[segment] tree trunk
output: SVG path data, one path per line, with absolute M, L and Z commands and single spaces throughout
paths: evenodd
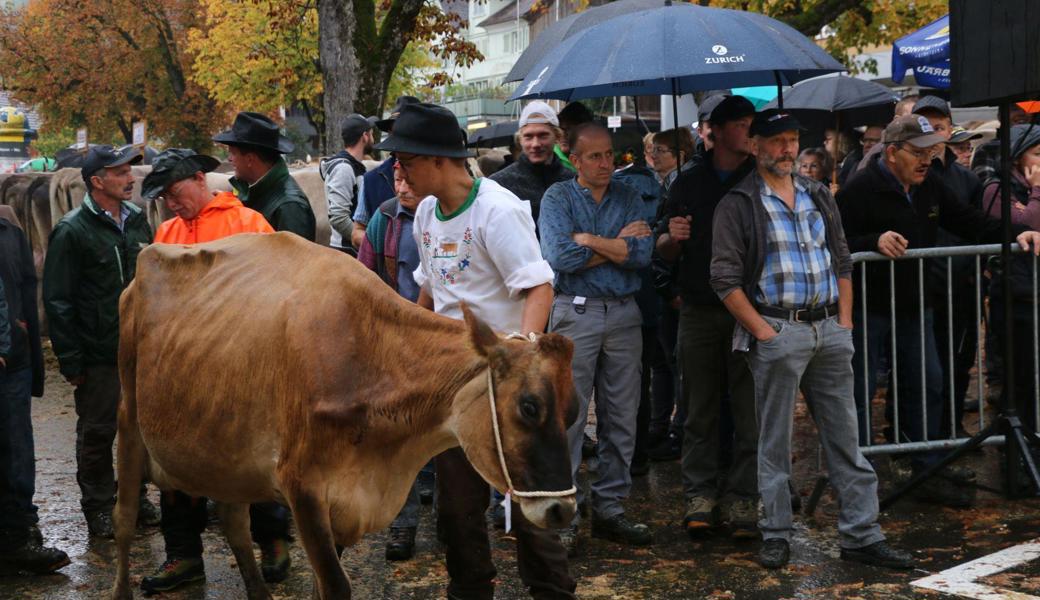
M 319 42 L 319 53 L 323 85 L 324 133 L 324 146 L 321 150 L 327 155 L 339 150 L 342 143 L 339 128 L 345 117 L 355 111 L 354 107 L 360 81 L 355 77 L 359 64 L 354 44 L 355 26 L 354 6 L 352 0 L 318 0 Z

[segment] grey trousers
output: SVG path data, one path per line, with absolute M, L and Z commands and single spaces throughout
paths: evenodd
M 766 342 L 754 342 L 748 359 L 754 382 L 759 428 L 758 482 L 765 514 L 759 525 L 764 539 L 777 538 L 790 540 L 793 524 L 788 482 L 791 470 L 791 443 L 795 400 L 800 385 L 818 431 L 831 483 L 839 497 L 838 529 L 842 548 L 860 548 L 885 539 L 877 523 L 878 512 L 877 479 L 874 470 L 858 448 L 857 421 L 853 397 L 853 374 L 851 361 L 854 351 L 851 330 L 840 327 L 835 317 L 814 323 L 799 323 L 764 316 L 779 334 Z
M 593 514 L 600 518 L 609 518 L 625 512 L 621 502 L 628 496 L 631 485 L 630 466 L 635 447 L 637 414 L 640 397 L 642 338 L 640 310 L 633 298 L 611 299 L 588 299 L 584 307 L 574 305 L 572 296 L 558 295 L 553 302 L 549 331 L 569 337 L 574 343 L 572 369 L 579 407 L 578 418 L 568 431 L 572 465 L 575 481 L 582 461 L 581 449 L 593 388 L 596 392 L 597 450 L 598 467 L 591 488 Z M 579 485 L 578 502 L 584 501 L 584 489 Z
M 680 367 L 683 383 L 683 396 L 687 409 L 682 450 L 682 474 L 684 493 L 687 499 L 699 496 L 715 498 L 725 493 L 740 498 L 753 498 L 757 497 L 756 466 L 758 431 L 755 416 L 754 387 L 745 356 L 732 351 L 732 338 L 735 320 L 723 306 L 684 306 L 680 310 L 679 327 Z M 720 402 L 730 402 L 734 428 L 733 461 L 726 482 L 726 490 L 719 489 Z

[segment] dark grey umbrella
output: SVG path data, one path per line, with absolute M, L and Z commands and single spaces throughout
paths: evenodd
M 518 129 L 518 121 L 506 121 L 493 124 L 475 131 L 469 135 L 467 146 L 472 147 L 491 148 L 509 145 Z

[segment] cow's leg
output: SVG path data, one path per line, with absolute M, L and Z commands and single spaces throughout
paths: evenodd
M 271 596 L 264 582 L 253 553 L 252 540 L 250 533 L 248 504 L 234 504 L 218 503 L 218 512 L 222 528 L 238 564 L 240 572 L 243 578 L 249 600 L 270 600 Z
M 314 573 L 316 586 L 316 597 L 322 600 L 348 600 L 351 596 L 350 583 L 339 562 L 339 553 L 332 534 L 329 506 L 318 494 L 306 491 L 299 491 L 289 498 L 301 542 L 306 551 Z
M 115 538 L 117 549 L 117 570 L 112 596 L 116 600 L 127 600 L 133 597 L 129 576 L 129 555 L 130 547 L 135 531 L 139 507 L 141 483 L 145 467 L 146 453 L 136 420 L 136 408 L 124 387 L 124 402 L 119 411 L 118 423 L 117 478 L 119 483 L 117 494 L 117 504 L 114 512 Z

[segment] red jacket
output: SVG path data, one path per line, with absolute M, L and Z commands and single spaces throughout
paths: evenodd
M 240 233 L 273 233 L 273 229 L 260 213 L 244 206 L 232 192 L 222 192 L 217 194 L 200 212 L 194 219 L 187 221 L 179 217 L 175 217 L 162 223 L 155 236 L 155 243 L 180 244 L 191 244 L 216 240 Z

